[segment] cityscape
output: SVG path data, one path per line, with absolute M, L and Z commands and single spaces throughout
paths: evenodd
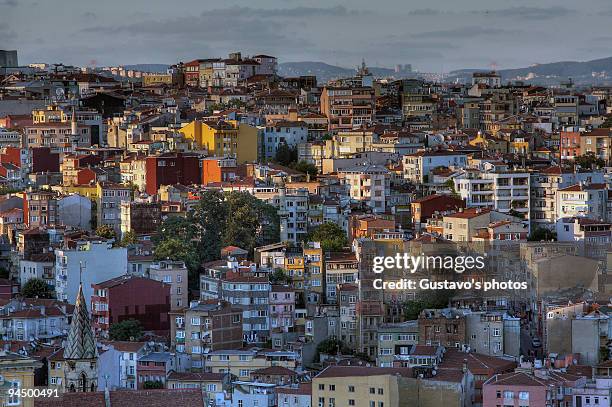
M 47 407 L 160 407 L 170 405 L 216 407 L 612 407 L 612 61 L 594 38 L 589 49 L 562 54 L 556 43 L 540 54 L 536 64 L 526 62 L 548 38 L 536 38 L 519 57 L 520 32 L 489 26 L 434 31 L 418 26 L 403 43 L 380 26 L 390 47 L 378 50 L 375 33 L 361 50 L 326 50 L 323 37 L 337 20 L 338 38 L 328 38 L 331 49 L 348 35 L 361 42 L 363 33 L 345 24 L 380 20 L 381 14 L 339 6 L 288 5 L 267 9 L 235 5 L 172 20 L 170 11 L 153 8 L 138 17 L 127 4 L 124 13 L 135 21 L 127 27 L 120 18 L 105 26 L 100 10 L 66 12 L 90 24 L 63 49 L 49 43 L 71 33 L 61 26 L 39 41 L 27 30 L 15 32 L 22 0 L 0 2 L 0 40 L 0 101 L 0 402 L 2 406 Z M 434 9 L 398 5 L 398 15 L 421 19 L 486 20 L 489 25 L 508 18 L 527 28 L 569 16 L 564 5 L 483 10 Z M 208 43 L 186 42 L 173 47 L 150 26 L 157 24 L 172 38 L 183 38 L 188 25 Z M 464 58 L 446 40 L 476 39 Z M 476 41 L 508 43 L 506 57 Z M 303 16 L 312 19 L 313 35 L 304 40 Z M 102 44 L 105 36 L 125 38 L 126 44 Z M 159 51 L 147 45 L 142 35 L 159 40 Z M 595 21 L 612 13 L 593 8 Z M 98 35 L 99 55 L 95 44 L 81 45 Z

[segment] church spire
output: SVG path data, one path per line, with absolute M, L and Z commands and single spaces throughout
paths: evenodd
M 78 293 L 66 345 L 64 352 L 64 358 L 68 360 L 71 359 L 95 359 L 97 356 L 97 350 L 93 332 L 91 325 L 86 303 L 81 284 Z

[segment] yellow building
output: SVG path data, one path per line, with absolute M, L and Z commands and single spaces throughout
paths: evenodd
M 65 194 L 70 194 L 75 193 L 93 200 L 97 199 L 99 195 L 98 189 L 96 185 L 74 185 L 70 186 L 61 186 L 61 192 Z
M 305 280 L 305 285 L 308 289 L 306 296 L 307 302 L 314 303 L 318 303 L 322 301 L 323 296 L 324 278 L 323 251 L 319 242 L 309 242 L 304 245 L 304 258 L 306 259 Z
M 64 366 L 65 361 L 63 356 L 64 350 L 60 349 L 48 357 L 48 387 L 54 389 L 58 389 L 59 392 L 63 392 L 63 386 L 65 381 Z
M 35 370 L 42 367 L 42 363 L 32 358 L 12 352 L 2 351 L 0 354 L 0 391 L 2 399 L 2 406 L 11 406 L 30 407 L 34 405 L 34 398 L 30 397 L 19 397 L 19 395 L 10 395 L 7 390 L 14 389 L 34 389 L 34 378 Z
M 304 256 L 300 253 L 295 253 L 290 252 L 286 253 L 284 269 L 291 279 L 291 286 L 296 292 L 296 302 L 298 299 L 303 299 L 304 289 Z
M 254 162 L 258 160 L 259 130 L 255 127 L 233 121 L 205 122 L 195 120 L 179 130 L 184 136 L 194 144 L 194 148 L 203 149 L 207 150 L 209 156 L 222 157 L 232 156 L 237 158 L 238 163 Z
M 394 406 L 403 407 L 463 407 L 471 395 L 464 395 L 465 390 L 466 375 L 458 369 L 445 371 L 438 376 L 426 379 L 413 378 L 412 369 L 404 368 L 388 368 L 357 366 L 329 366 L 312 379 L 312 405 L 325 406 L 384 407 Z
M 147 74 L 142 77 L 143 82 L 143 86 L 159 85 L 160 84 L 173 85 L 178 83 L 180 79 L 179 75 L 175 74 L 154 74 L 150 73 L 152 74 Z

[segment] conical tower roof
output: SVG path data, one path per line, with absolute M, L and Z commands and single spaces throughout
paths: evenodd
M 93 332 L 90 322 L 89 315 L 82 289 L 82 285 L 80 285 L 71 323 L 64 354 L 64 359 L 95 359 L 97 356 L 97 350 Z

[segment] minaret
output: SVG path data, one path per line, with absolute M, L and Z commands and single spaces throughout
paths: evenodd
M 65 391 L 76 392 L 86 392 L 97 391 L 98 380 L 97 373 L 97 348 L 81 283 L 76 301 L 71 323 L 64 351 L 64 357 L 65 361 L 64 372 L 65 376 L 64 387 Z M 80 271 L 82 274 L 82 265 Z

